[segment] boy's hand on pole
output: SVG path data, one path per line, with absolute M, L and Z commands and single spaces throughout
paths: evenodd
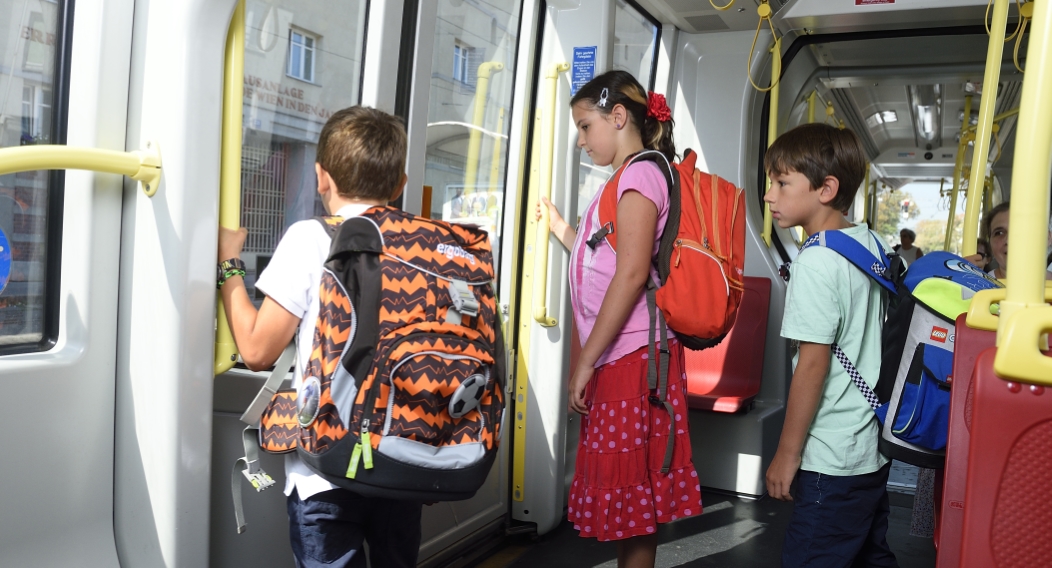
M 242 227 L 236 230 L 223 227 L 219 227 L 218 250 L 218 261 L 221 262 L 233 258 L 239 257 L 247 237 L 247 229 Z
M 777 451 L 766 473 L 766 486 L 769 495 L 777 500 L 786 501 L 792 501 L 790 487 L 799 469 L 801 461 L 800 456 L 781 451 Z

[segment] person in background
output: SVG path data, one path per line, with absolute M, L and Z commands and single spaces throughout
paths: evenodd
M 990 251 L 996 266 L 987 273 L 999 279 L 1006 278 L 1007 274 L 1009 223 L 1010 217 L 1009 212 L 1010 202 L 1006 201 L 991 209 L 983 219 L 983 226 L 990 245 Z M 1052 280 L 1052 264 L 1046 268 L 1046 280 Z M 977 255 L 973 255 L 965 259 L 978 265 L 980 261 Z M 1050 231 L 1046 245 L 1052 244 L 1052 231 Z
M 904 227 L 900 232 L 900 238 L 901 244 L 894 247 L 894 249 L 905 262 L 907 266 L 912 263 L 917 259 L 923 256 L 923 251 L 918 247 L 912 246 L 916 238 L 916 233 L 912 230 Z

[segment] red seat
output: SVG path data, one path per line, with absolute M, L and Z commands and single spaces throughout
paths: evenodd
M 1052 540 L 1046 537 L 1052 528 L 1052 389 L 1005 381 L 996 376 L 992 366 L 997 348 L 989 348 L 979 355 L 973 376 L 974 394 L 968 462 L 960 567 L 1026 567 L 1049 566 L 1052 561 Z
M 771 287 L 771 282 L 768 278 L 744 277 L 744 292 L 734 325 L 724 340 L 715 347 L 700 351 L 686 351 L 687 394 L 688 406 L 695 409 L 732 413 L 748 407 L 759 392 L 761 384 Z
M 953 365 L 949 428 L 944 474 L 941 495 L 938 501 L 934 539 L 938 553 L 937 568 L 956 568 L 959 563 L 961 548 L 961 533 L 963 522 L 966 477 L 971 421 L 971 405 L 969 400 L 974 391 L 971 379 L 979 353 L 995 345 L 996 336 L 994 332 L 969 328 L 966 324 L 966 313 L 957 318 Z

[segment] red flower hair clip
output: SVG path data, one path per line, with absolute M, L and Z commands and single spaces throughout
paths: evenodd
M 653 117 L 660 122 L 668 122 L 671 118 L 671 113 L 664 95 L 649 91 L 647 101 L 647 117 Z

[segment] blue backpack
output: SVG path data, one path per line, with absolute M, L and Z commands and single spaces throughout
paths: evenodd
M 876 388 L 871 389 L 850 360 L 834 342 L 831 349 L 872 408 L 881 424 L 879 450 L 888 457 L 925 468 L 943 468 L 945 460 L 956 318 L 967 311 L 972 296 L 980 290 L 1004 287 L 1001 283 L 959 256 L 941 251 L 929 252 L 906 267 L 897 255 L 886 255 L 881 246 L 879 258 L 853 238 L 837 230 L 815 233 L 803 245 L 801 250 L 811 246 L 824 246 L 840 254 L 891 293 L 887 315 L 882 331 L 882 361 Z

